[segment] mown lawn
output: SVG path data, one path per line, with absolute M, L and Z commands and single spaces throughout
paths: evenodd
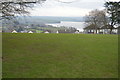
M 118 35 L 108 35 L 78 34 L 48 34 L 36 33 L 32 34 L 24 33 L 19 33 L 15 34 L 11 33 L 4 33 L 3 36 L 3 78 L 117 78 L 118 76 Z

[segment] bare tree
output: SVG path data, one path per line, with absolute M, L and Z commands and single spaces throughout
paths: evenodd
M 90 12 L 89 11 L 89 15 L 86 15 L 85 18 L 85 22 L 86 22 L 88 26 L 92 24 L 93 24 L 97 34 L 97 29 L 103 26 L 108 24 L 108 18 L 106 16 L 105 10 L 96 10 L 98 9 L 94 10 Z
M 0 3 L 0 19 L 10 19 L 14 17 L 14 16 L 21 15 L 29 14 L 29 13 L 28 9 L 34 7 L 34 4 L 41 3 L 45 1 L 47 0 L 32 0 L 34 1 L 30 0 L 25 0 L 27 1 L 23 0 L 15 0 L 17 1 L 13 0 L 15 1 L 9 0 L 11 1 L 7 0 L 1 0 Z
M 10 19 L 14 17 L 15 16 L 20 15 L 24 15 L 29 14 L 29 10 L 28 12 L 29 8 L 35 7 L 34 6 L 34 4 L 40 3 L 40 4 L 45 1 L 47 0 L 0 0 L 0 19 Z M 54 0 L 56 1 L 64 3 L 72 3 L 77 1 L 79 0 L 72 0 L 68 1 L 62 0 Z

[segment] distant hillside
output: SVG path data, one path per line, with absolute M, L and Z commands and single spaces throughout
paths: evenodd
M 20 22 L 24 23 L 25 22 L 30 23 L 28 22 L 33 23 L 59 23 L 61 21 L 70 21 L 79 22 L 83 22 L 83 17 L 58 17 L 44 16 L 32 16 L 28 17 L 20 17 Z M 21 19 L 22 19 L 22 20 L 21 21 Z
M 7 22 L 11 23 L 12 22 L 17 21 L 22 24 L 28 24 L 26 25 L 35 24 L 40 24 L 53 23 L 60 23 L 62 21 L 66 21 L 79 22 L 84 22 L 84 21 L 83 17 L 58 17 L 44 16 L 28 16 L 22 17 L 24 16 L 20 16 L 18 17 L 14 20 L 15 19 L 8 21 Z M 2 23 L 0 22 L 1 25 L 3 23 L 7 24 L 5 23 L 7 21 L 4 20 L 2 20 Z M 4 22 L 4 21 L 5 21 L 5 22 Z
M 2 20 L 2 23 L 1 22 L 0 25 L 1 23 L 3 27 L 4 32 L 5 31 L 8 31 L 13 29 L 18 30 L 20 27 L 25 28 L 27 27 L 25 26 L 29 26 L 29 28 L 35 28 L 36 29 L 38 27 L 43 27 L 41 28 L 45 27 L 49 27 L 46 25 L 44 24 L 58 23 L 60 23 L 62 21 L 66 21 L 79 22 L 83 22 L 83 17 L 58 17 L 44 16 L 28 16 L 22 17 L 24 16 L 20 16 L 14 19 L 8 20 Z M 52 30 L 53 28 L 50 27 Z

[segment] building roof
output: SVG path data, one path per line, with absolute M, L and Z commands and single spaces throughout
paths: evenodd
M 12 33 L 17 33 L 17 31 L 15 30 L 13 30 Z
M 41 33 L 47 33 L 45 32 L 51 33 L 51 31 L 50 30 L 46 30 Z
M 31 31 L 27 32 L 30 33 L 34 33 Z

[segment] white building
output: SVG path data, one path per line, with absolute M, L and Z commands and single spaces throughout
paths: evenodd
M 27 32 L 30 33 L 34 33 L 31 31 Z
M 17 31 L 15 30 L 13 30 L 12 33 L 17 33 Z
M 46 31 L 43 33 L 51 33 L 47 31 Z
M 59 31 L 55 32 L 58 33 L 59 33 Z

